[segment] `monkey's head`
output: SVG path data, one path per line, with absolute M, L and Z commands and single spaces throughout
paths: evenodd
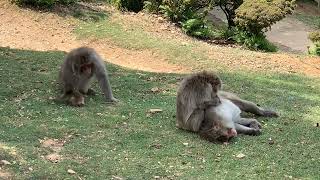
M 230 140 L 232 138 L 237 136 L 237 131 L 235 129 L 233 122 L 231 123 L 226 122 L 225 120 L 223 121 L 216 120 L 218 121 L 214 121 L 213 124 L 212 130 L 216 135 L 216 140 L 220 142 L 226 142 Z
M 84 104 L 84 98 L 85 97 L 81 96 L 72 95 L 69 100 L 69 103 L 73 106 L 79 107 L 84 106 L 85 102 Z
M 227 142 L 234 137 L 238 136 L 237 135 L 237 132 L 234 127 L 229 127 L 224 123 L 222 121 L 216 120 L 215 122 L 214 120 L 212 127 L 206 131 L 200 133 L 201 137 L 202 137 L 212 142 L 216 142 L 220 143 Z
M 221 91 L 222 86 L 222 82 L 219 76 L 216 74 L 212 72 L 202 71 L 204 72 L 199 73 L 199 77 L 200 75 L 204 81 L 210 84 L 211 84 L 213 92 L 217 93 L 220 89 Z
M 93 65 L 94 67 L 93 63 L 84 63 L 86 64 L 81 64 L 80 69 L 80 73 L 85 76 L 87 77 L 91 77 L 93 74 Z

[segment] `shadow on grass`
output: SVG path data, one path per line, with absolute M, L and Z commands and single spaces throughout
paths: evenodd
M 28 8 L 35 11 L 48 11 L 56 14 L 62 17 L 71 16 L 77 19 L 88 22 L 99 22 L 99 21 L 107 19 L 110 14 L 105 10 L 99 7 L 100 3 L 93 3 L 77 2 L 77 3 L 66 5 L 57 4 L 55 5 L 51 8 L 38 8 L 27 5 L 24 5 L 20 7 L 27 8 Z
M 282 178 L 286 175 L 303 178 L 314 178 L 318 176 L 318 162 L 313 160 L 320 157 L 318 137 L 319 129 L 313 126 L 320 112 L 314 108 L 319 106 L 319 80 L 295 75 L 253 73 L 239 72 L 220 74 L 225 84 L 224 89 L 238 94 L 243 98 L 257 102 L 264 107 L 271 107 L 281 112 L 281 117 L 277 119 L 258 118 L 263 123 L 264 133 L 260 136 L 242 136 L 238 138 L 228 147 L 212 144 L 202 140 L 195 134 L 175 129 L 175 97 L 177 84 L 183 75 L 173 74 L 160 74 L 129 70 L 111 64 L 107 64 L 115 97 L 121 100 L 120 104 L 113 105 L 105 104 L 101 93 L 86 98 L 86 106 L 81 108 L 75 108 L 60 104 L 56 104 L 52 99 L 58 95 L 58 86 L 56 81 L 59 69 L 64 53 L 55 51 L 45 52 L 30 51 L 5 48 L 0 48 L 0 114 L 1 118 L 0 127 L 0 140 L 10 147 L 16 147 L 21 154 L 20 160 L 13 156 L 5 156 L 11 161 L 19 161 L 12 167 L 17 177 L 49 177 L 53 175 L 60 180 L 70 176 L 64 171 L 70 167 L 77 172 L 79 176 L 86 178 L 109 178 L 113 175 L 135 179 L 143 178 L 152 178 L 156 175 L 161 177 L 210 178 L 214 172 L 216 178 L 223 178 L 226 174 L 217 172 L 228 170 L 229 177 L 240 177 L 244 178 L 255 177 L 265 178 L 269 177 Z M 57 166 L 43 160 L 40 155 L 47 153 L 39 148 L 39 140 L 48 137 L 62 139 L 67 136 L 72 136 L 71 140 L 65 145 L 63 152 L 66 159 Z M 151 115 L 147 113 L 150 108 L 160 108 L 164 112 Z M 242 152 L 248 156 L 240 161 L 234 159 L 234 154 Z M 30 166 L 35 170 L 27 174 L 23 171 Z M 154 87 L 158 87 L 162 91 L 155 93 L 150 90 Z M 270 137 L 275 141 L 274 145 L 267 144 Z M 96 82 L 93 89 L 100 92 Z M 188 147 L 182 144 L 188 142 Z

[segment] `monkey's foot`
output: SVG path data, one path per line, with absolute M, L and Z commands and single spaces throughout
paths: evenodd
M 260 123 L 256 120 L 253 120 L 249 125 L 249 127 L 254 129 L 257 130 L 263 129 L 262 128 L 262 127 Z
M 94 95 L 92 96 L 96 95 L 96 92 L 92 89 L 91 88 L 89 89 L 88 90 L 86 94 L 89 95 Z
M 266 110 L 263 112 L 263 116 L 268 117 L 279 117 L 279 114 L 277 112 L 270 110 Z
M 119 102 L 119 100 L 113 97 L 112 98 L 108 98 L 106 101 L 109 103 L 115 103 Z

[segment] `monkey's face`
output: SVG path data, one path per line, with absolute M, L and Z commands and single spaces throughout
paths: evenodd
M 85 63 L 87 64 L 82 64 L 80 67 L 80 73 L 85 76 L 87 77 L 91 77 L 93 73 L 93 63 Z
M 230 140 L 232 138 L 237 136 L 237 132 L 234 127 L 230 127 L 221 121 L 215 121 L 213 124 L 212 133 L 215 134 L 216 138 L 216 141 L 222 142 L 226 142 Z

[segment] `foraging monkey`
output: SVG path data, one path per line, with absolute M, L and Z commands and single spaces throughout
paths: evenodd
M 106 101 L 111 102 L 116 102 L 118 101 L 113 95 L 105 65 L 101 57 L 97 53 L 94 49 L 86 47 L 82 47 L 75 49 L 68 53 L 61 67 L 59 75 L 59 81 L 63 91 L 62 99 L 68 97 L 68 101 L 75 106 L 79 106 L 84 105 L 84 94 L 89 94 L 94 92 L 90 87 L 90 83 L 94 76 L 96 77 L 103 92 L 105 97 Z
M 182 80 L 181 84 L 178 90 L 177 99 L 177 113 L 176 117 L 177 127 L 183 129 L 199 133 L 201 137 L 213 142 L 220 141 L 225 142 L 241 133 L 251 135 L 259 135 L 261 132 L 261 125 L 256 119 L 242 118 L 240 116 L 241 111 L 250 112 L 260 116 L 275 117 L 279 116 L 276 112 L 262 109 L 255 104 L 249 101 L 243 100 L 231 93 L 221 91 L 221 82 L 220 78 L 212 73 L 205 72 L 201 72 L 189 76 Z

